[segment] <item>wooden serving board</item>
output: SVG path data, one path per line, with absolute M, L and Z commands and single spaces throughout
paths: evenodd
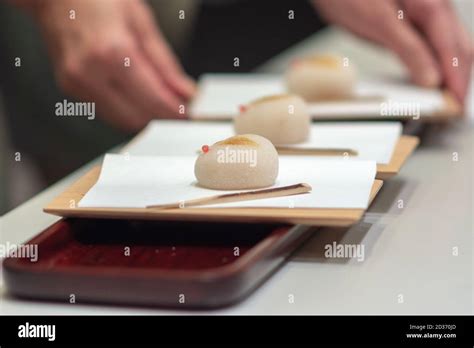
M 463 109 L 461 105 L 450 91 L 444 89 L 443 96 L 445 104 L 443 109 L 433 114 L 428 117 L 424 117 L 423 120 L 425 122 L 442 122 L 449 121 L 461 118 L 463 113 Z
M 406 121 L 413 120 L 425 123 L 442 123 L 452 121 L 461 118 L 462 114 L 462 108 L 460 104 L 449 90 L 443 90 L 442 92 L 444 103 L 443 108 L 432 113 L 426 113 L 420 116 L 420 118 L 416 120 L 412 116 L 394 115 L 387 116 L 379 115 L 369 115 L 365 117 L 356 114 L 354 115 L 347 114 L 333 115 L 313 115 L 312 117 L 313 121 L 359 121 L 365 120 L 382 121 Z M 361 98 L 359 99 L 363 101 L 365 99 Z
M 460 104 L 449 90 L 443 90 L 444 107 L 441 109 L 430 114 L 423 114 L 417 121 L 429 123 L 443 123 L 462 118 L 462 108 Z M 313 121 L 408 121 L 414 118 L 411 116 L 395 115 L 385 116 L 377 114 L 368 114 L 364 116 L 357 113 L 351 114 L 324 115 L 320 113 L 312 116 Z M 217 115 L 195 114 L 190 116 L 193 121 L 219 121 L 232 120 L 235 115 L 227 114 Z M 360 98 L 355 98 L 346 101 L 366 101 L 367 97 L 362 97 Z M 199 96 L 199 90 L 196 97 L 197 99 Z M 380 100 L 382 103 L 383 99 Z
M 300 224 L 320 226 L 349 226 L 359 221 L 364 213 L 364 209 L 331 209 L 309 208 L 186 208 L 161 210 L 141 208 L 90 208 L 76 207 L 80 200 L 97 181 L 99 177 L 101 167 L 97 165 L 57 197 L 44 208 L 44 212 L 65 217 L 98 218 L 127 219 L 159 220 L 236 222 L 263 223 L 277 223 Z M 371 190 L 370 202 L 374 199 L 384 183 L 380 180 L 375 180 Z
M 419 143 L 419 138 L 415 136 L 401 136 L 396 144 L 391 158 L 389 163 L 385 164 L 377 164 L 377 171 L 376 178 L 378 179 L 385 180 L 397 174 L 405 162 L 414 150 L 415 150 Z M 311 156 L 306 153 L 301 151 L 289 149 L 285 149 L 284 152 L 279 151 L 280 154 L 289 155 L 300 155 Z M 316 156 L 324 156 L 323 154 L 315 155 Z
M 385 180 L 397 175 L 408 158 L 418 146 L 420 141 L 418 137 L 414 136 L 402 135 L 395 146 L 390 162 L 386 164 L 377 164 L 377 171 L 376 178 L 378 179 Z M 126 153 L 133 147 L 135 143 L 139 142 L 144 135 L 144 132 L 140 132 L 122 148 L 121 153 Z M 283 152 L 279 151 L 280 154 L 289 155 L 308 155 L 308 154 L 297 150 L 293 151 L 287 149 Z M 315 156 L 324 156 L 326 155 L 320 154 Z
M 405 162 L 419 144 L 419 138 L 415 136 L 407 136 L 405 135 L 400 137 L 396 145 L 390 161 L 388 164 L 377 164 L 377 171 L 376 178 L 378 179 L 385 180 L 397 174 Z

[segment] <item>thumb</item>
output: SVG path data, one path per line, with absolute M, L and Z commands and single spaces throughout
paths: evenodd
M 139 37 L 143 49 L 146 56 L 164 81 L 176 94 L 187 100 L 192 98 L 196 91 L 195 83 L 183 70 L 178 60 L 167 43 L 153 17 L 150 10 L 145 4 L 136 8 L 135 19 L 133 23 L 134 30 Z
M 401 21 L 396 19 L 386 24 L 386 31 L 382 37 L 382 43 L 397 54 L 409 71 L 413 81 L 420 86 L 429 87 L 436 87 L 440 85 L 442 78 L 439 66 L 431 49 L 419 33 L 405 20 Z

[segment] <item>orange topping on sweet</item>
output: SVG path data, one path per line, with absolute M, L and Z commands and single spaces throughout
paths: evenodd
M 218 142 L 213 145 L 238 145 L 253 146 L 255 147 L 259 145 L 257 143 L 246 136 L 242 135 L 237 135 L 232 137 L 231 137 L 219 142 Z
M 291 95 L 289 94 L 278 94 L 276 95 L 272 95 L 259 98 L 252 101 L 249 105 L 257 105 L 262 103 L 284 99 L 291 97 Z
M 328 68 L 332 68 L 336 69 L 336 68 L 340 67 L 340 60 L 336 57 L 328 55 L 323 55 L 319 56 L 314 56 L 303 59 L 303 62 L 310 64 L 324 67 Z

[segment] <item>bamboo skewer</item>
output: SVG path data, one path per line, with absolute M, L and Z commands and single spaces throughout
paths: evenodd
M 313 188 L 308 184 L 304 183 L 300 183 L 294 185 L 265 189 L 217 195 L 195 199 L 186 201 L 182 201 L 174 203 L 158 205 L 153 205 L 147 206 L 147 208 L 154 209 L 171 209 L 205 205 L 223 203 L 246 201 L 295 195 L 310 192 Z
M 279 154 L 286 155 L 284 154 L 293 155 L 306 155 L 327 156 L 357 156 L 358 152 L 355 150 L 347 148 L 303 148 L 297 147 L 277 146 L 276 148 Z
M 286 155 L 303 155 L 326 156 L 357 156 L 358 154 L 357 150 L 346 148 L 305 148 L 285 146 L 278 146 L 277 144 L 276 148 L 279 154 Z M 197 150 L 196 153 L 201 155 L 202 151 L 201 150 Z

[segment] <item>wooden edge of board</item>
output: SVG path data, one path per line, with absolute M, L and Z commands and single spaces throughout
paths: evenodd
M 76 206 L 92 186 L 96 183 L 99 177 L 101 166 L 96 166 L 54 199 L 44 208 L 44 212 L 65 217 L 104 218 L 131 219 L 160 220 L 205 221 L 242 222 L 243 218 L 247 222 L 284 223 L 329 226 L 349 226 L 360 220 L 365 211 L 364 209 L 319 209 L 313 208 L 309 209 L 299 208 L 191 208 L 160 210 L 141 208 L 81 208 Z M 371 203 L 383 185 L 383 181 L 375 180 L 372 187 L 370 198 Z M 275 215 L 275 210 L 279 211 Z
M 456 120 L 462 118 L 463 114 L 463 108 L 459 102 L 456 98 L 451 92 L 447 90 L 443 90 L 442 92 L 445 103 L 445 107 L 435 113 L 429 117 L 424 118 L 424 121 L 429 122 L 447 122 Z
M 408 158 L 416 148 L 419 143 L 419 138 L 414 136 L 410 136 L 404 135 L 399 138 L 395 146 L 389 163 L 385 164 L 377 164 L 377 173 L 376 178 L 384 180 L 389 178 L 395 175 L 399 172 L 401 168 Z M 293 155 L 298 156 L 300 155 L 309 156 L 313 155 L 310 152 L 306 153 L 297 148 L 293 152 L 292 149 L 282 151 L 278 150 L 279 153 L 285 155 Z M 335 155 L 330 153 L 331 149 L 327 149 L 327 154 L 322 153 L 314 156 L 333 156 Z
M 419 144 L 419 138 L 415 136 L 402 135 L 397 142 L 395 146 L 394 151 L 390 160 L 389 164 L 377 164 L 377 170 L 376 179 L 385 180 L 397 175 L 403 165 Z M 144 136 L 144 132 L 140 132 L 128 143 L 124 146 L 120 153 L 126 153 L 128 149 L 135 143 L 136 143 Z M 288 151 L 283 154 L 291 154 L 291 151 Z
M 431 114 L 420 118 L 425 122 L 429 123 L 434 122 L 447 122 L 462 118 L 462 113 L 463 109 L 460 103 L 456 99 L 452 93 L 446 89 L 442 89 L 441 92 L 445 103 L 443 108 Z M 405 121 L 413 118 L 410 116 L 379 116 L 375 115 L 364 117 L 360 115 L 339 115 L 335 116 L 323 115 L 312 115 L 312 121 L 357 121 L 361 120 L 368 121 L 372 120 L 399 121 Z M 206 122 L 213 121 L 228 121 L 233 119 L 234 115 L 215 115 L 195 114 L 190 117 L 191 120 L 196 121 L 202 121 Z
M 398 173 L 403 165 L 416 148 L 420 141 L 418 137 L 414 136 L 403 135 L 399 139 L 392 155 L 390 162 L 387 164 L 377 164 L 377 171 L 376 178 L 378 179 L 385 180 L 392 177 Z

